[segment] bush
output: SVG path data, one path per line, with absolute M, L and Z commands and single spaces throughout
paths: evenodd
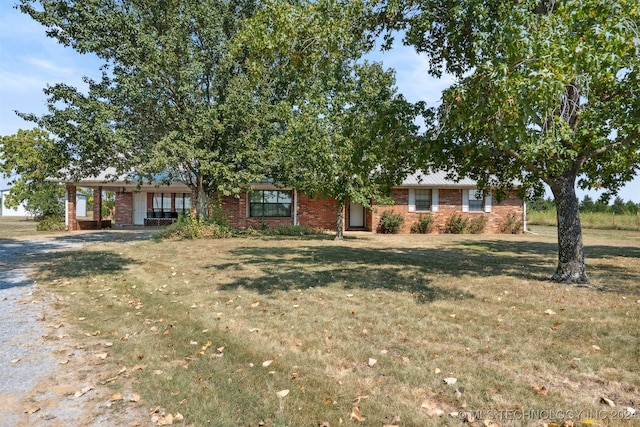
M 53 217 L 47 217 L 40 220 L 39 221 L 36 227 L 37 231 L 65 231 L 65 224 L 64 220 L 60 217 L 55 216 Z
M 481 216 L 477 216 L 471 220 L 468 226 L 467 231 L 471 234 L 481 234 L 483 233 L 487 223 L 487 219 L 486 216 L 482 215 Z
M 400 214 L 395 214 L 390 211 L 384 211 L 381 216 L 380 223 L 378 227 L 378 232 L 386 234 L 397 234 L 403 226 L 404 222 L 404 217 Z
M 419 220 L 411 226 L 411 233 L 418 234 L 427 234 L 431 232 L 434 227 L 434 223 L 433 225 L 434 220 L 431 214 L 422 215 L 421 213 Z
M 500 232 L 508 234 L 521 234 L 523 227 L 523 221 L 514 214 L 510 212 L 506 217 L 504 221 L 500 227 Z
M 206 221 L 202 219 L 195 218 L 189 215 L 179 217 L 177 222 L 167 227 L 159 232 L 158 236 L 162 238 L 194 239 L 205 238 L 209 239 L 220 238 L 227 238 L 233 235 L 232 230 L 227 226 L 214 221 Z
M 454 234 L 464 234 L 468 226 L 468 219 L 463 217 L 461 214 L 452 214 L 449 218 L 445 224 L 444 229 L 445 233 Z
M 303 226 L 295 225 L 289 225 L 285 226 L 280 226 L 269 230 L 265 230 L 264 233 L 268 235 L 283 236 L 296 236 L 315 235 L 319 235 L 324 234 L 324 231 L 316 228 L 311 228 Z

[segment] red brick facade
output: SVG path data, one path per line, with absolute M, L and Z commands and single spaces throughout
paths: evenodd
M 116 225 L 129 225 L 133 224 L 133 192 L 116 192 L 115 207 L 115 216 L 114 220 Z
M 76 196 L 77 192 L 76 186 L 70 185 L 66 185 L 67 197 L 66 209 L 67 219 L 66 223 L 68 231 L 72 231 L 79 230 L 79 228 L 76 216 Z
M 442 232 L 448 219 L 455 213 L 459 214 L 470 220 L 479 216 L 485 216 L 487 221 L 484 233 L 501 233 L 509 214 L 513 215 L 518 220 L 522 220 L 524 210 L 523 201 L 517 195 L 516 191 L 509 192 L 499 204 L 494 197 L 490 212 L 462 212 L 463 192 L 469 189 L 439 189 L 439 198 L 437 212 L 422 211 L 409 212 L 409 188 L 392 189 L 392 199 L 394 204 L 390 206 L 374 206 L 372 214 L 371 228 L 374 232 L 379 226 L 381 214 L 385 211 L 390 211 L 404 216 L 405 220 L 401 233 L 409 233 L 413 224 L 419 221 L 421 215 L 430 214 L 434 220 L 434 228 L 432 233 L 438 233 Z
M 420 220 L 421 215 L 430 214 L 434 219 L 434 233 L 442 232 L 448 219 L 452 214 L 456 213 L 470 219 L 485 216 L 486 220 L 485 233 L 502 233 L 508 215 L 512 215 L 517 221 L 522 221 L 524 204 L 515 191 L 510 192 L 499 204 L 493 196 L 490 212 L 462 212 L 463 193 L 470 190 L 457 188 L 442 188 L 438 190 L 437 210 L 429 212 L 409 212 L 410 189 L 406 188 L 397 188 L 392 190 L 391 197 L 394 203 L 388 206 L 374 205 L 365 212 L 365 229 L 374 232 L 378 229 L 382 212 L 389 211 L 403 215 L 405 220 L 401 233 L 409 233 L 413 224 Z M 300 193 L 294 193 L 290 217 L 249 217 L 249 195 L 243 192 L 240 197 L 224 196 L 220 198 L 215 194 L 211 200 L 214 206 L 212 215 L 225 221 L 232 227 L 242 229 L 250 228 L 261 229 L 295 224 L 308 227 L 335 230 L 337 221 L 337 202 L 333 199 L 316 197 L 312 198 Z M 131 191 L 116 191 L 114 225 L 132 225 L 134 221 L 134 197 Z M 79 230 L 75 215 L 76 187 L 69 184 L 67 209 L 69 230 Z M 152 211 L 154 192 L 146 192 L 147 212 Z M 344 228 L 349 224 L 347 206 L 344 213 Z M 171 207 L 174 212 L 176 205 L 174 195 L 183 193 L 172 193 Z M 192 194 L 192 209 L 195 209 L 195 198 Z

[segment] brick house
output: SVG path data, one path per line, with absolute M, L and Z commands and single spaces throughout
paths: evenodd
M 484 195 L 476 190 L 476 182 L 468 179 L 457 182 L 447 180 L 444 173 L 417 174 L 406 177 L 402 184 L 392 190 L 392 205 L 375 205 L 368 208 L 360 204 L 350 203 L 345 208 L 344 230 L 377 231 L 383 211 L 389 211 L 403 215 L 405 219 L 402 233 L 410 233 L 411 226 L 420 219 L 421 215 L 430 214 L 434 220 L 434 233 L 440 232 L 453 213 L 471 219 L 482 216 L 486 218 L 485 233 L 499 233 L 509 218 L 524 221 L 524 203 L 515 190 L 508 193 L 498 204 L 491 194 Z M 136 226 L 165 225 L 174 221 L 179 214 L 194 211 L 194 196 L 185 184 L 178 182 L 163 186 L 148 184 L 139 186 L 122 180 L 107 182 L 104 175 L 75 182 L 66 182 L 67 190 L 66 224 L 69 231 L 84 228 L 102 228 L 105 224 L 100 216 L 101 196 L 102 191 L 115 191 L 115 211 L 112 226 Z M 268 183 L 256 183 L 251 192 L 245 192 L 238 197 L 213 195 L 212 200 L 218 204 L 215 214 L 221 216 L 234 228 L 270 228 L 285 225 L 296 225 L 335 230 L 337 218 L 337 202 L 331 198 L 310 197 L 291 188 L 278 188 Z M 90 224 L 84 224 L 75 217 L 76 187 L 94 188 L 94 217 Z

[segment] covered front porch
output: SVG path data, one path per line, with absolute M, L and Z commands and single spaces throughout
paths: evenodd
M 65 208 L 65 223 L 68 231 L 131 226 L 149 227 L 166 226 L 172 224 L 182 214 L 193 213 L 193 205 L 194 196 L 189 188 L 181 183 L 173 183 L 169 185 L 140 184 L 123 181 L 108 182 L 99 177 L 92 179 L 86 179 L 76 182 L 66 183 Z M 93 206 L 91 210 L 92 216 L 78 217 L 76 208 L 78 203 L 78 188 L 90 189 L 93 193 Z M 112 209 L 103 209 L 106 195 L 113 198 Z

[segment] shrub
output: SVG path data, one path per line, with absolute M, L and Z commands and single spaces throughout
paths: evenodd
M 433 230 L 434 226 L 434 220 L 431 214 L 422 215 L 421 213 L 419 220 L 411 226 L 411 233 L 418 234 L 428 234 Z
M 65 231 L 65 223 L 62 218 L 55 216 L 51 217 L 47 217 L 40 220 L 39 221 L 36 227 L 37 231 Z
M 319 235 L 324 234 L 323 230 L 297 225 L 288 225 L 286 226 L 280 226 L 269 230 L 265 230 L 265 234 L 269 235 L 284 236 L 296 236 L 315 235 Z
M 506 217 L 504 221 L 501 225 L 500 230 L 501 233 L 512 234 L 521 234 L 523 227 L 523 221 L 514 214 L 510 212 Z
M 386 234 L 397 234 L 403 226 L 404 222 L 404 217 L 400 214 L 395 214 L 390 211 L 384 211 L 381 216 L 380 223 L 378 228 L 378 232 Z
M 468 226 L 467 231 L 471 234 L 479 234 L 483 233 L 486 225 L 487 224 L 487 220 L 486 216 L 482 215 L 476 217 L 471 220 Z
M 227 238 L 233 235 L 232 230 L 227 226 L 214 221 L 206 221 L 202 219 L 192 217 L 191 215 L 179 216 L 177 222 L 167 227 L 158 233 L 159 237 L 164 238 L 192 239 L 205 238 L 211 239 L 218 238 Z
M 452 214 L 449 218 L 445 224 L 444 229 L 445 233 L 454 234 L 464 234 L 468 226 L 468 219 L 463 217 L 461 214 Z

